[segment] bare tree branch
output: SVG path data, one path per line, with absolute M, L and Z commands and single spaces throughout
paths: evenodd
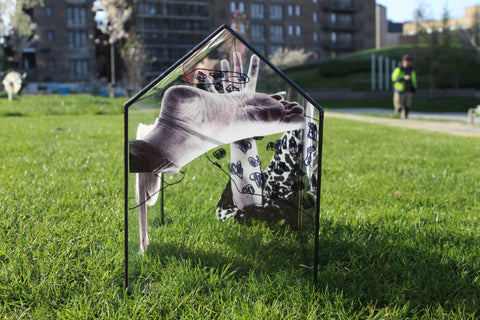
M 105 34 L 109 35 L 109 43 L 112 44 L 116 43 L 120 39 L 127 37 L 127 34 L 125 30 L 125 24 L 131 16 L 132 10 L 128 5 L 126 0 L 98 0 L 94 5 L 92 9 L 94 12 L 100 11 L 104 11 L 106 23 L 100 25 L 100 30 Z

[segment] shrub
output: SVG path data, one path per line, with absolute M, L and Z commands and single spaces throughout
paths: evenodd
M 362 73 L 370 71 L 370 61 L 348 61 L 330 60 L 330 61 L 322 63 L 318 66 L 318 71 L 320 76 L 327 77 L 338 77 L 347 76 L 354 73 Z

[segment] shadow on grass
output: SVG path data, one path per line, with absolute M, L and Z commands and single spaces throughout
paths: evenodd
M 21 117 L 26 115 L 20 112 L 6 112 L 1 115 L 4 117 Z
M 309 266 L 313 265 L 313 246 L 307 246 L 301 242 L 299 232 L 277 225 L 265 227 L 253 232 L 233 233 L 225 234 L 223 238 L 224 242 L 222 247 L 202 248 L 193 248 L 180 242 L 159 243 L 154 242 L 149 245 L 147 256 L 151 259 L 159 261 L 168 260 L 172 258 L 180 260 L 188 260 L 192 262 L 192 266 L 219 269 L 226 265 L 230 265 L 232 270 L 236 270 L 236 279 L 240 281 L 252 272 L 256 272 L 273 275 L 282 270 L 291 270 L 305 265 Z M 311 282 L 313 277 L 311 268 L 305 267 L 304 279 Z
M 325 287 L 334 288 L 343 293 L 345 297 L 363 304 L 374 304 L 378 306 L 406 305 L 421 312 L 429 307 L 434 309 L 441 306 L 447 310 L 455 310 L 462 309 L 469 312 L 478 312 L 480 292 L 480 286 L 478 282 L 480 271 L 473 266 L 473 258 L 461 251 L 476 252 L 480 244 L 480 239 L 469 238 L 457 239 L 453 236 L 448 238 L 432 231 L 414 229 L 388 230 L 378 227 L 365 226 L 354 228 L 347 225 L 336 225 L 326 232 L 328 236 L 320 240 L 319 279 L 317 284 L 319 288 Z
M 151 244 L 148 249 L 148 256 L 156 260 L 159 260 L 162 265 L 173 258 L 179 260 L 187 260 L 192 262 L 192 266 L 199 266 L 203 268 L 220 268 L 225 265 L 231 264 L 233 269 L 241 271 L 238 274 L 245 274 L 255 266 L 251 261 L 247 261 L 238 257 L 229 257 L 223 253 L 212 251 L 208 251 L 201 249 L 193 249 L 183 244 L 171 242 L 162 244 L 156 243 Z
M 468 256 L 468 252 L 476 252 L 480 244 L 480 239 L 440 235 L 434 231 L 405 228 L 394 230 L 389 226 L 376 227 L 371 225 L 359 226 L 339 225 L 325 219 L 322 223 L 319 250 L 319 267 L 317 289 L 321 292 L 328 287 L 330 292 L 339 292 L 356 308 L 360 309 L 372 304 L 377 307 L 402 306 L 408 305 L 411 312 L 417 314 L 441 307 L 447 310 L 460 310 L 477 314 L 479 306 L 480 288 L 478 281 L 480 274 L 474 263 L 477 256 Z M 312 285 L 313 235 L 306 235 L 303 241 L 295 231 L 275 227 L 255 229 L 251 232 L 234 232 L 227 234 L 222 238 L 229 250 L 212 248 L 193 248 L 181 242 L 155 243 L 151 244 L 147 255 L 149 259 L 162 261 L 158 263 L 149 262 L 157 268 L 165 267 L 165 261 L 180 260 L 188 260 L 192 267 L 222 270 L 224 266 L 230 265 L 230 269 L 237 271 L 231 280 L 240 283 L 246 281 L 251 273 L 267 275 L 271 277 L 285 277 L 285 282 L 293 284 L 300 282 L 307 286 Z M 259 286 L 261 282 L 264 277 L 259 277 Z

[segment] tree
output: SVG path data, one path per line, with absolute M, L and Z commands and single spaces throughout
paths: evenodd
M 109 36 L 110 51 L 111 59 L 111 85 L 110 96 L 114 96 L 115 86 L 115 46 L 118 41 L 126 37 L 125 25 L 131 15 L 132 11 L 126 0 L 97 0 L 92 8 L 94 12 L 103 11 L 105 15 L 104 23 L 100 23 L 100 30 Z
M 280 49 L 269 56 L 270 61 L 280 69 L 284 69 L 304 64 L 313 54 L 312 52 L 305 52 L 304 49 Z
M 427 50 L 425 52 L 426 56 L 422 57 L 416 45 L 414 48 L 416 65 L 418 65 L 427 75 L 429 86 L 429 95 L 430 99 L 434 98 L 437 77 L 442 57 L 442 49 L 440 45 L 440 36 L 437 25 L 432 19 L 426 18 L 430 16 L 427 12 L 426 8 L 421 2 L 419 6 L 416 10 L 414 14 L 418 38 L 418 44 L 422 44 L 427 46 Z
M 148 59 L 144 42 L 141 36 L 136 33 L 134 29 L 131 29 L 128 34 L 128 37 L 121 50 L 121 56 L 124 62 L 126 73 L 126 83 L 127 93 L 129 96 L 140 89 L 143 85 L 145 77 L 143 72 L 147 63 Z
M 0 0 L 0 43 L 3 43 L 4 40 L 3 40 L 7 33 L 10 28 L 10 21 L 12 16 L 15 9 L 15 1 L 11 0 Z
M 24 49 L 32 44 L 36 40 L 35 33 L 36 25 L 32 20 L 29 11 L 35 7 L 44 5 L 43 0 L 17 0 L 15 4 L 13 0 L 2 0 L 2 6 L 9 11 L 6 11 L 8 16 L 4 17 L 2 21 L 10 21 L 10 28 L 3 31 L 8 31 L 9 44 L 13 49 L 16 54 L 18 63 L 18 68 L 23 69 L 22 53 Z
M 0 72 L 3 70 L 5 62 L 5 55 L 4 51 L 5 45 L 5 39 L 8 30 L 10 26 L 10 17 L 13 11 L 14 7 L 14 2 L 9 0 L 0 0 Z M 0 79 L 2 75 L 1 72 L 0 75 Z
M 442 85 L 457 88 L 459 87 L 461 75 L 465 70 L 465 62 L 468 61 L 467 56 L 461 57 L 465 53 L 460 46 L 456 46 L 456 40 L 455 35 L 450 28 L 450 21 L 451 21 L 448 8 L 445 6 L 442 16 L 441 31 L 440 42 L 441 60 L 440 75 L 443 82 Z
M 466 41 L 468 43 L 480 54 L 480 11 L 477 7 L 474 12 L 472 18 L 472 26 L 468 29 L 463 31 L 462 34 L 463 37 Z

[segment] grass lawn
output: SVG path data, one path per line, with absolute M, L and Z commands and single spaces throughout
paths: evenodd
M 128 296 L 123 291 L 123 131 L 122 101 L 74 95 L 27 97 L 11 102 L 0 100 L 0 307 L 0 318 L 11 319 L 184 319 L 477 319 L 480 315 L 480 169 L 480 139 L 412 130 L 331 118 L 325 119 L 320 240 L 320 262 L 317 286 L 311 283 L 311 274 L 295 232 L 258 223 L 251 226 L 217 222 L 213 210 L 226 178 L 217 179 L 202 157 L 185 168 L 186 176 L 173 195 L 174 202 L 167 209 L 167 223 L 151 234 L 152 254 L 145 254 L 148 268 L 142 269 Z

